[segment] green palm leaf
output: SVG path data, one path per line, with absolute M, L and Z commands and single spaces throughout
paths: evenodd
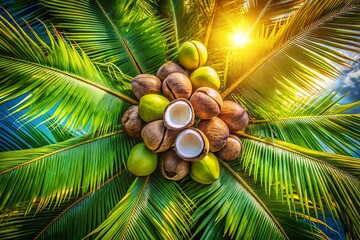
M 336 159 L 335 157 L 320 155 L 316 156 L 313 152 L 300 152 L 301 148 L 291 149 L 280 144 L 280 142 L 272 142 L 267 140 L 261 139 L 245 134 L 240 134 L 243 138 L 243 152 L 241 159 L 244 170 L 254 175 L 255 181 L 258 177 L 270 195 L 273 190 L 277 196 L 285 195 L 290 210 L 296 211 L 294 193 L 298 196 L 301 206 L 302 212 L 308 215 L 315 214 L 316 218 L 320 211 L 325 218 L 325 210 L 328 210 L 334 216 L 340 219 L 345 226 L 350 223 L 353 227 L 352 232 L 352 236 L 356 238 L 360 236 L 359 214 L 358 210 L 360 206 L 360 184 L 359 180 L 345 172 L 327 163 L 326 160 L 332 160 Z M 359 160 L 348 157 L 346 159 L 356 166 L 355 169 L 359 169 Z M 343 157 L 339 156 L 339 165 Z
M 145 178 L 137 178 L 130 187 L 126 195 L 111 212 L 108 218 L 95 230 L 90 234 L 97 234 L 97 239 L 101 238 L 106 239 L 174 239 L 189 238 L 189 228 L 191 204 L 188 199 L 181 193 L 182 191 L 175 182 L 171 182 L 164 179 L 160 176 L 153 175 Z
M 0 216 L 1 220 L 0 221 L 0 238 L 5 240 L 14 239 L 33 239 L 39 231 L 41 227 L 46 226 L 55 216 L 59 214 L 65 209 L 70 206 L 73 201 L 71 198 L 71 200 L 64 202 L 60 207 L 48 209 L 36 214 L 35 209 L 26 215 L 25 211 L 15 210 L 9 213 L 1 213 Z
M 21 0 L 15 1 L 9 0 L 5 0 L 0 3 L 0 8 L 4 8 L 0 10 L 1 15 L 6 15 L 4 11 L 10 12 L 11 16 L 19 22 L 21 22 L 22 27 L 26 26 L 26 24 L 23 20 L 29 22 L 35 26 L 41 28 L 41 23 L 35 19 L 46 19 L 49 17 L 47 14 L 46 8 L 39 1 L 35 0 Z M 5 11 L 2 10 L 5 9 Z
M 278 0 L 280 1 L 267 0 L 263 1 L 249 0 L 244 5 L 247 3 L 247 7 L 243 17 L 245 21 L 245 25 L 250 25 L 250 34 L 256 34 L 256 32 L 260 31 L 264 28 L 266 28 L 268 32 L 271 32 L 273 28 L 278 26 L 279 22 L 285 22 L 287 18 L 293 14 L 304 4 L 305 0 Z
M 55 143 L 54 139 L 46 135 L 43 131 L 39 131 L 32 123 L 25 124 L 21 121 L 17 122 L 17 118 L 20 117 L 19 114 L 8 116 L 9 112 L 7 111 L 8 107 L 4 104 L 0 106 L 0 134 L 2 137 L 0 143 L 0 152 L 20 149 L 35 148 Z
M 193 23 L 197 21 L 194 13 L 198 10 L 196 1 L 189 2 L 184 0 L 160 0 L 158 4 L 159 12 L 161 17 L 169 22 L 168 30 L 171 34 L 168 42 L 175 45 L 175 50 L 177 50 L 182 42 L 188 40 L 196 39 L 200 39 L 201 32 L 196 24 Z
M 45 5 L 54 16 L 53 23 L 57 22 L 56 27 L 65 31 L 67 36 L 78 43 L 85 52 L 90 56 L 93 61 L 103 63 L 111 63 L 117 66 L 128 75 L 134 76 L 140 73 L 156 73 L 157 69 L 164 61 L 166 57 L 167 51 L 166 43 L 168 36 L 161 31 L 167 26 L 155 17 L 147 14 L 151 9 L 144 9 L 145 4 L 139 4 L 137 0 L 125 1 L 120 0 L 114 1 L 100 0 L 62 1 L 52 0 L 44 2 Z
M 110 80 L 104 77 L 83 52 L 79 53 L 74 45 L 70 45 L 59 34 L 55 39 L 47 29 L 48 37 L 51 43 L 50 45 L 45 44 L 34 31 L 33 35 L 38 40 L 38 44 L 15 23 L 13 25 L 1 16 L 0 35 L 0 54 L 0 99 L 5 102 L 15 99 L 20 96 L 27 96 L 17 105 L 16 112 L 31 107 L 24 115 L 28 118 L 36 118 L 51 110 L 55 109 L 53 116 L 60 124 L 64 123 L 66 127 L 70 127 L 76 130 L 80 128 L 92 131 L 102 128 L 102 130 L 115 129 L 119 115 L 126 105 L 122 99 L 135 103 L 135 101 L 120 93 L 122 86 L 117 86 Z
M 135 140 L 125 136 L 122 131 L 118 131 L 98 136 L 83 136 L 72 138 L 63 142 L 39 148 L 4 152 L 0 153 L 1 168 L 0 177 L 0 209 L 5 210 L 12 209 L 19 205 L 28 211 L 32 208 L 35 201 L 38 202 L 38 210 L 51 205 L 57 206 L 63 201 L 70 197 L 85 193 L 94 189 L 115 173 L 120 171 L 122 163 L 126 160 L 129 152 L 133 145 L 135 145 Z M 26 189 L 21 187 L 27 185 Z
M 221 162 L 225 167 L 221 168 L 221 174 L 219 179 L 213 184 L 206 186 L 191 182 L 185 185 L 186 192 L 194 201 L 197 207 L 193 215 L 196 226 L 195 236 L 200 235 L 198 239 L 225 239 L 229 238 L 236 239 L 288 239 L 289 235 L 293 235 L 295 229 L 297 229 L 296 233 L 299 238 L 306 239 L 310 238 L 315 239 L 326 239 L 325 235 L 319 230 L 313 229 L 298 222 L 294 219 L 289 218 L 289 213 L 279 201 L 267 199 L 268 198 L 260 199 L 254 191 L 240 175 L 233 171 L 228 164 Z M 277 216 L 275 218 L 274 212 Z
M 343 170 L 349 174 L 354 176 L 360 179 L 360 163 L 359 158 L 358 158 L 336 154 L 326 153 L 310 149 L 293 144 L 275 139 L 271 138 L 272 139 L 266 139 L 265 137 L 265 140 L 271 141 L 275 144 L 280 145 L 285 148 L 290 149 L 298 153 L 300 153 L 313 158 L 320 159 L 338 168 Z
M 333 218 L 349 239 L 360 239 L 360 172 L 359 155 L 359 114 L 349 114 L 345 111 L 359 106 L 359 101 L 340 106 L 338 93 L 325 94 L 319 91 L 331 80 L 339 76 L 342 66 L 349 67 L 355 62 L 348 56 L 348 52 L 359 52 L 360 0 L 320 0 L 314 1 L 292 0 L 203 0 L 191 1 L 157 0 L 145 1 L 137 0 L 123 1 L 89 0 L 5 1 L 3 5 L 15 14 L 14 18 L 2 10 L 0 18 L 0 119 L 0 142 L 1 150 L 18 149 L 22 150 L 0 152 L 0 239 L 53 238 L 66 239 L 77 238 L 166 239 L 324 239 L 328 238 L 320 229 L 333 230 L 328 224 L 328 219 Z M 155 73 L 159 66 L 168 59 L 175 60 L 178 47 L 184 40 L 203 40 L 209 52 L 207 65 L 214 67 L 222 78 L 221 89 L 223 97 L 243 104 L 251 115 L 250 125 L 245 131 L 236 133 L 243 141 L 242 157 L 230 164 L 219 160 L 222 166 L 220 178 L 211 185 L 200 185 L 188 177 L 180 183 L 165 180 L 157 169 L 151 176 L 135 178 L 125 170 L 129 151 L 139 141 L 126 136 L 119 127 L 119 118 L 125 108 L 138 102 L 131 98 L 130 81 L 138 73 Z M 235 47 L 228 36 L 244 27 L 251 40 L 244 45 Z M 46 130 L 32 128 L 40 121 L 46 123 Z
M 353 155 L 358 156 L 358 144 L 360 137 L 359 114 L 344 114 L 343 111 L 359 106 L 360 102 L 356 102 L 348 105 L 339 105 L 338 101 L 342 98 L 338 98 L 337 93 L 331 93 L 319 98 L 307 98 L 303 103 L 299 104 L 295 108 L 291 110 L 289 115 L 283 115 L 275 119 L 252 120 L 246 132 L 252 135 L 263 137 L 272 137 L 301 146 L 320 151 L 333 151 L 339 154 L 346 155 Z
M 248 45 L 246 49 L 237 49 L 232 56 L 234 63 L 230 65 L 227 80 L 228 88 L 222 94 L 223 98 L 227 97 L 242 102 L 252 114 L 258 118 L 269 118 L 277 116 L 289 108 L 285 107 L 301 96 L 313 94 L 327 82 L 327 78 L 333 79 L 339 75 L 340 71 L 333 65 L 351 66 L 347 63 L 352 60 L 345 55 L 333 48 L 357 52 L 359 47 L 356 38 L 359 34 L 357 26 L 360 20 L 359 7 L 360 3 L 356 1 L 320 1 L 306 3 L 290 18 L 288 22 L 284 25 L 268 39 L 261 37 Z M 250 60 L 255 51 L 256 64 Z M 352 19 L 352 23 L 342 20 L 348 17 Z M 246 64 L 240 68 L 237 63 Z M 274 94 L 267 94 L 270 90 Z M 338 33 L 339 28 L 344 29 Z M 241 69 L 247 69 L 243 73 Z M 262 57 L 256 54 L 261 53 Z
M 35 239 L 47 239 L 51 238 L 62 239 L 81 239 L 98 226 L 107 218 L 110 212 L 125 195 L 133 179 L 128 173 L 123 171 L 123 172 L 114 175 L 95 190 L 82 196 L 71 205 L 58 215 L 37 235 Z M 68 231 L 63 231 L 64 227 L 66 227 Z
M 0 239 L 47 239 L 51 238 L 62 239 L 81 239 L 98 226 L 107 216 L 110 211 L 121 199 L 125 194 L 132 181 L 132 177 L 124 171 L 113 176 L 93 191 L 86 193 L 78 198 L 74 198 L 63 203 L 60 207 L 54 208 L 47 208 L 42 211 L 37 213 L 34 209 L 24 217 L 24 212 L 17 213 L 12 216 L 1 216 L 5 219 L 0 223 L 2 227 L 0 231 Z M 67 231 L 63 231 L 63 226 L 67 226 Z

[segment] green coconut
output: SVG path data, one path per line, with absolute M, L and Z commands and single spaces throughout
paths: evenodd
M 165 110 L 166 107 L 170 102 L 167 98 L 162 95 L 158 94 L 147 94 L 140 98 L 139 105 L 139 114 L 142 120 L 146 121 L 144 122 L 149 122 L 163 118 L 163 114 Z
M 217 180 L 219 178 L 220 174 L 220 168 L 219 163 L 215 155 L 209 152 L 207 156 L 201 160 L 196 162 L 191 162 L 190 172 L 189 173 L 193 180 L 194 180 L 202 184 L 210 184 Z
M 154 152 L 147 148 L 144 142 L 141 142 L 134 146 L 131 150 L 129 156 L 127 160 L 127 168 L 129 172 L 137 176 L 145 176 L 149 175 L 154 172 L 157 166 L 158 162 L 158 154 Z
M 208 87 L 214 89 L 218 91 L 220 87 L 220 79 L 218 76 L 216 71 L 212 68 L 208 66 L 204 66 L 204 67 L 197 68 L 196 70 L 191 73 L 190 77 L 189 77 L 192 84 L 193 90 L 194 91 L 201 87 Z
M 182 44 L 179 49 L 178 52 L 178 59 L 181 65 L 187 69 L 192 70 L 193 70 L 202 66 L 206 63 L 207 57 L 207 52 L 206 48 L 201 42 L 193 40 L 194 41 L 189 41 Z

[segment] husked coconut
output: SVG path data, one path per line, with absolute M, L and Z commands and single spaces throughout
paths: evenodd
M 223 107 L 218 117 L 222 119 L 227 125 L 230 131 L 230 132 L 234 132 L 244 130 L 247 125 L 249 121 L 249 117 L 247 111 L 239 104 L 235 102 L 229 100 L 225 100 L 223 103 Z
M 133 106 L 129 107 L 123 114 L 120 120 L 124 131 L 126 134 L 132 137 L 140 137 L 141 135 L 141 131 L 145 123 L 141 118 L 138 111 L 138 106 Z
M 165 127 L 163 123 L 163 120 L 156 120 L 145 125 L 142 130 L 141 132 L 141 136 L 144 142 L 149 149 L 155 152 L 163 152 L 169 149 L 172 145 L 178 133 L 178 131 L 176 131 L 170 130 Z
M 215 90 L 211 88 L 207 87 L 201 87 L 193 93 L 190 99 L 190 103 L 191 103 L 194 109 L 196 117 L 200 118 L 201 119 L 211 119 L 216 116 L 220 114 L 222 108 L 223 102 L 223 101 L 220 94 Z
M 206 156 L 209 151 L 209 142 L 207 138 L 204 133 L 202 133 L 199 129 L 193 128 L 189 128 L 180 132 L 176 139 L 175 138 L 174 148 L 176 152 L 179 157 L 186 161 L 198 161 L 202 159 Z
M 149 74 L 140 74 L 136 76 L 135 76 L 131 84 L 132 88 L 132 90 L 136 98 L 139 99 L 143 96 L 147 94 L 154 93 L 160 93 L 161 91 L 161 82 L 159 78 L 153 75 Z
M 195 116 L 194 111 L 189 101 L 185 99 L 177 99 L 168 104 L 168 105 L 165 109 L 163 117 L 165 127 L 172 130 L 181 130 L 191 126 L 194 124 L 194 120 Z
M 207 137 L 209 141 L 210 147 L 210 152 L 216 152 L 220 150 L 225 144 L 229 135 L 229 130 L 226 124 L 220 118 L 216 117 L 210 120 L 202 120 L 197 126 L 197 128 L 201 130 Z
M 190 162 L 185 161 L 180 158 L 172 148 L 170 148 L 170 149 L 160 155 L 160 163 L 159 161 L 160 169 L 161 173 L 163 177 L 169 180 L 173 180 L 175 181 L 179 180 L 183 178 L 188 174 L 189 170 Z
M 236 160 L 240 155 L 242 148 L 242 144 L 241 140 L 235 135 L 231 134 L 230 135 L 227 140 L 225 145 L 224 146 L 221 150 L 217 152 L 217 155 L 222 159 L 228 161 Z
M 173 73 L 171 74 L 165 78 L 162 84 L 162 90 L 164 94 L 169 100 L 173 100 L 179 98 L 183 98 L 187 99 L 191 96 L 192 90 L 192 86 L 190 81 L 188 77 L 185 75 L 181 73 Z
M 157 73 L 157 77 L 162 81 L 168 76 L 173 73 L 181 73 L 187 76 L 187 77 L 189 76 L 188 72 L 179 65 L 176 63 L 172 61 L 167 61 L 159 68 Z

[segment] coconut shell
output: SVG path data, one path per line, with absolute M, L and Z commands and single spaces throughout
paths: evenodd
M 157 153 L 166 151 L 167 150 L 172 146 L 175 140 L 175 139 L 179 132 L 177 131 L 169 130 L 164 126 L 163 121 L 164 120 L 156 120 L 145 125 L 142 130 L 141 132 L 141 136 L 144 142 L 149 149 Z
M 141 131 L 145 124 L 145 123 L 141 118 L 138 111 L 138 106 L 131 106 L 124 112 L 120 120 L 124 131 L 126 134 L 132 137 L 141 137 Z
M 185 161 L 180 158 L 172 148 L 170 148 L 170 149 L 160 155 L 160 161 L 159 165 L 162 176 L 167 179 L 175 181 L 180 180 L 185 177 L 188 173 L 189 171 L 190 163 Z
M 162 84 L 162 90 L 164 95 L 171 101 L 179 98 L 183 98 L 187 99 L 191 96 L 192 90 L 192 85 L 189 78 L 185 75 L 181 73 L 172 73 L 165 78 Z
M 190 101 L 194 109 L 196 117 L 200 118 L 201 119 L 211 119 L 219 115 L 221 111 L 223 105 L 223 101 L 220 94 L 215 90 L 211 88 L 207 87 L 201 87 L 194 92 L 190 99 Z
M 209 141 L 210 147 L 210 152 L 216 152 L 220 150 L 225 145 L 227 140 L 229 136 L 229 130 L 227 126 L 224 121 L 217 117 L 214 118 L 210 120 L 204 120 L 200 122 L 197 126 L 198 130 L 199 129 L 205 134 Z
M 168 129 L 173 130 L 182 130 L 189 127 L 193 126 L 195 118 L 194 110 L 191 104 L 188 100 L 181 98 L 179 99 L 177 99 L 173 100 L 170 104 L 169 103 L 165 109 L 163 117 L 165 127 Z M 186 111 L 185 113 L 180 110 L 174 109 L 172 109 L 173 105 L 179 102 L 182 102 L 188 105 L 190 110 L 191 118 L 188 124 L 185 125 L 181 127 L 179 126 L 175 126 L 168 122 L 169 120 L 170 119 L 165 119 L 171 115 L 177 115 L 173 117 L 179 117 L 179 114 L 186 114 Z M 187 118 L 188 115 L 187 115 L 183 117 L 186 118 Z
M 174 149 L 179 157 L 184 160 L 187 161 L 193 162 L 202 160 L 209 152 L 209 142 L 206 136 L 203 132 L 198 129 L 194 128 L 190 128 L 183 130 L 177 137 L 176 141 L 175 139 Z M 179 147 L 177 144 L 177 142 L 178 138 L 182 136 L 182 133 L 183 135 L 185 131 L 196 131 L 201 137 L 203 139 L 204 147 L 201 152 L 197 156 L 189 158 L 190 157 L 185 157 L 180 154 Z M 191 143 L 187 143 L 190 145 L 191 145 Z
M 239 157 L 242 150 L 242 143 L 240 139 L 236 136 L 232 134 L 231 133 L 227 140 L 225 145 L 224 146 L 221 150 L 217 152 L 217 155 L 222 159 L 227 161 L 231 161 L 235 160 Z
M 173 73 L 181 73 L 189 77 L 189 76 L 188 72 L 179 65 L 176 63 L 172 61 L 167 61 L 159 68 L 157 73 L 157 77 L 162 81 L 168 76 Z
M 230 132 L 234 132 L 243 130 L 248 125 L 249 121 L 249 117 L 247 111 L 239 104 L 235 102 L 229 100 L 225 100 L 223 103 L 223 107 L 218 117 L 222 119 L 227 125 L 230 131 Z
M 156 76 L 149 74 L 138 74 L 133 80 L 131 84 L 132 88 L 132 90 L 136 98 L 139 99 L 143 96 L 147 94 L 154 93 L 161 93 L 161 83 L 160 79 Z

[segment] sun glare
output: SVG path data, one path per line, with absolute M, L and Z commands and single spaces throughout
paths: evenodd
M 232 35 L 232 39 L 234 46 L 238 47 L 242 47 L 246 45 L 245 44 L 249 41 L 247 33 L 241 32 L 236 32 Z

